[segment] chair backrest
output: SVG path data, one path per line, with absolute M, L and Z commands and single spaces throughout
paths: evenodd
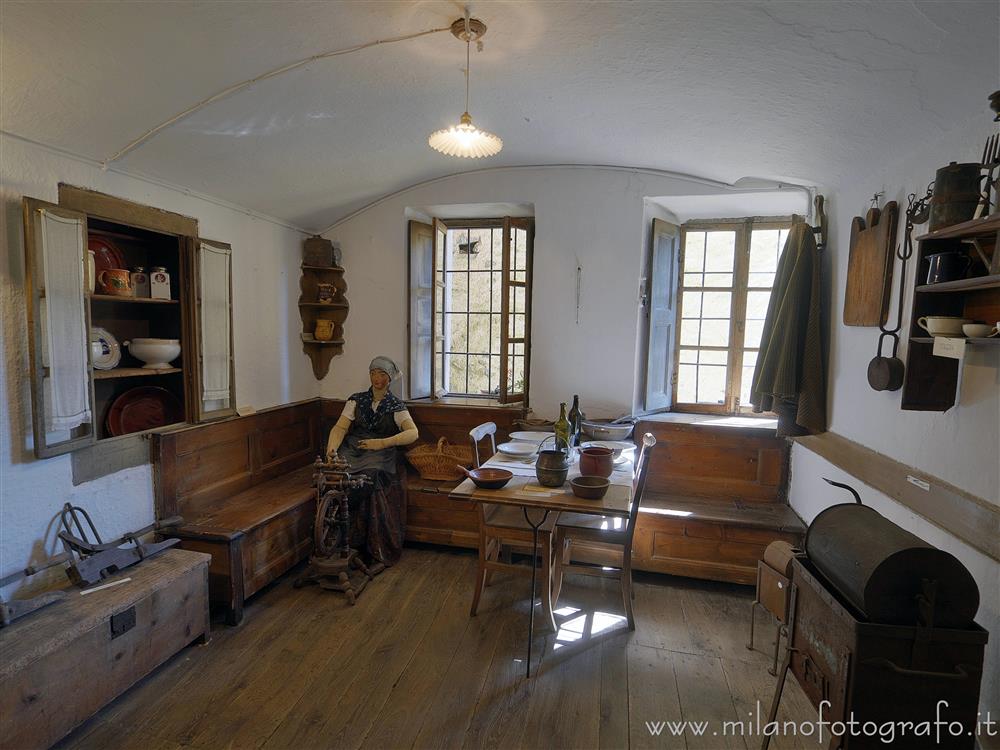
M 627 523 L 626 534 L 627 538 L 626 545 L 627 553 L 631 548 L 639 509 L 646 481 L 652 450 L 656 443 L 656 439 L 653 434 L 647 432 L 643 435 L 635 465 L 635 476 L 633 481 L 632 502 Z
M 492 450 L 490 454 L 491 457 L 496 451 L 495 435 L 497 428 L 496 424 L 492 422 L 486 422 L 475 427 L 469 432 L 474 460 L 474 468 L 479 468 L 481 464 L 479 452 L 479 443 L 489 435 Z

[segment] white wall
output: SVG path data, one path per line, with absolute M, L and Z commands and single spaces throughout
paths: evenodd
M 22 195 L 57 203 L 57 182 L 66 182 L 198 218 L 201 236 L 233 244 L 234 327 L 237 401 L 240 406 L 265 407 L 318 396 L 318 386 L 299 341 L 300 324 L 296 307 L 302 235 L 295 230 L 247 213 L 149 182 L 102 170 L 95 166 L 7 136 L 2 136 L 2 257 L 0 264 L 0 308 L 3 318 L 3 358 L 0 362 L 3 408 L 0 417 L 0 578 L 41 558 L 52 549 L 52 519 L 66 500 L 87 508 L 104 535 L 110 536 L 148 524 L 154 518 L 150 465 L 138 467 L 73 487 L 69 455 L 36 461 L 32 448 L 27 338 L 23 283 L 24 264 L 21 210 Z
M 639 280 L 643 273 L 650 214 L 643 197 L 716 193 L 718 189 L 691 181 L 624 169 L 555 167 L 500 170 L 454 176 L 396 194 L 336 225 L 325 236 L 342 243 L 351 313 L 345 327 L 345 355 L 334 359 L 329 376 L 321 383 L 324 397 L 342 397 L 367 386 L 367 365 L 374 354 L 387 354 L 406 368 L 406 207 L 464 203 L 532 203 L 535 209 L 535 236 L 530 387 L 529 403 L 539 417 L 556 417 L 560 403 L 579 393 L 584 412 L 591 417 L 617 416 L 632 410 L 636 384 L 637 329 L 639 320 Z M 583 268 L 580 319 L 576 324 L 576 263 Z
M 1000 505 L 1000 353 L 996 348 L 974 351 L 967 359 L 960 403 L 943 413 L 900 410 L 901 392 L 875 392 L 867 385 L 867 364 L 875 353 L 878 328 L 847 327 L 841 323 L 847 267 L 849 230 L 853 215 L 864 215 L 874 191 L 887 191 L 882 201 L 895 200 L 900 204 L 899 242 L 903 243 L 906 196 L 912 191 L 922 196 L 936 169 L 953 161 L 977 161 L 991 128 L 987 111 L 976 116 L 902 163 L 873 166 L 873 171 L 833 190 L 829 200 L 830 234 L 827 269 L 830 286 L 830 317 L 829 413 L 830 430 L 961 488 L 992 503 Z M 906 529 L 956 556 L 968 566 L 978 582 L 982 600 L 977 621 L 992 633 L 983 688 L 982 708 L 991 707 L 995 719 L 1000 711 L 1000 565 L 884 495 L 868 487 L 801 446 L 793 446 L 790 503 L 807 522 L 828 505 L 846 500 L 843 492 L 829 487 L 821 479 L 825 476 L 857 486 L 864 501 Z M 908 332 L 910 290 L 904 301 L 903 333 Z M 906 289 L 911 290 L 913 274 L 927 271 L 910 262 Z M 895 278 L 890 320 L 894 320 L 899 277 Z M 902 341 L 899 356 L 905 361 L 906 343 Z M 916 227 L 915 235 L 927 230 L 926 225 Z

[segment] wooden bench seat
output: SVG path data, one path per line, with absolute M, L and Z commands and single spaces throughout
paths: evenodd
M 184 524 L 168 533 L 181 539 L 181 547 L 211 554 L 209 577 L 211 602 L 226 607 L 228 623 L 237 624 L 242 618 L 244 601 L 311 553 L 316 496 L 312 486 L 313 462 L 320 451 L 321 402 L 315 400 L 157 435 L 153 445 L 157 514 L 161 518 L 181 514 Z

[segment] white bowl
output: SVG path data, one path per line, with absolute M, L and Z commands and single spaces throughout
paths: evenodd
M 132 340 L 124 342 L 132 356 L 144 361 L 143 369 L 168 369 L 172 366 L 169 364 L 181 354 L 181 348 L 179 340 L 175 339 L 147 338 L 136 338 Z
M 977 323 L 969 323 L 963 325 L 962 328 L 963 333 L 968 337 L 973 338 L 983 338 L 990 337 L 996 330 L 994 327 L 987 324 Z

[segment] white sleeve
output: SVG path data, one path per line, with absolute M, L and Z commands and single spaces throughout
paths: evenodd
M 408 420 L 412 420 L 410 413 L 405 409 L 394 413 L 394 418 L 396 426 L 401 430 L 403 429 L 403 424 Z
M 343 410 L 341 416 L 351 421 L 355 421 L 356 407 L 356 402 L 353 400 L 347 400 Z

